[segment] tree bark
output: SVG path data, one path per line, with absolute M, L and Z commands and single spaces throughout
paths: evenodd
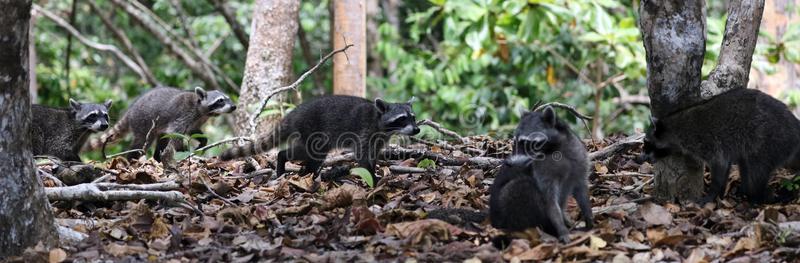
M 701 81 L 701 70 L 705 48 L 705 10 L 704 1 L 690 1 L 674 0 L 664 1 L 642 0 L 639 10 L 640 16 L 640 27 L 646 52 L 647 68 L 647 83 L 651 104 L 652 115 L 657 118 L 663 117 L 731 89 L 746 87 L 752 56 L 757 38 L 763 6 L 763 0 L 736 0 L 730 2 L 728 18 L 718 64 L 712 72 L 707 81 Z M 655 164 L 654 197 L 663 201 L 682 200 L 694 200 L 701 196 L 704 190 L 703 165 L 684 156 L 674 155 Z
M 333 2 L 333 10 L 334 24 L 332 28 L 333 49 L 338 49 L 350 44 L 355 45 L 345 54 L 339 54 L 334 57 L 333 86 L 333 93 L 338 94 L 364 97 L 366 88 L 366 61 L 367 57 L 366 52 L 366 4 L 365 0 L 339 0 Z
M 52 213 L 35 170 L 29 135 L 29 126 L 31 121 L 28 72 L 29 68 L 28 47 L 31 0 L 21 1 L 0 0 L 0 8 L 4 13 L 0 18 L 0 194 L 0 243 L 0 260 L 10 256 L 21 254 L 25 248 L 41 242 L 46 245 L 54 245 L 56 241 L 54 234 L 56 232 Z
M 238 136 L 247 136 L 260 131 L 270 131 L 277 118 L 268 116 L 260 118 L 253 128 L 250 121 L 254 115 L 258 114 L 257 110 L 261 103 L 272 90 L 283 86 L 290 82 L 292 71 L 291 65 L 294 45 L 298 27 L 299 0 L 256 0 L 253 17 L 249 47 L 247 53 L 244 75 L 238 105 L 239 110 L 234 112 L 236 120 L 235 131 Z M 282 99 L 282 95 L 276 95 L 277 99 Z

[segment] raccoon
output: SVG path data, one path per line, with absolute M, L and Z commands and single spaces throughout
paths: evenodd
M 300 105 L 288 114 L 284 118 L 272 133 L 260 138 L 256 142 L 229 149 L 219 157 L 222 161 L 256 154 L 276 147 L 283 143 L 288 143 L 288 148 L 280 151 L 277 157 L 276 173 L 280 177 L 285 171 L 285 162 L 292 160 L 304 160 L 304 167 L 301 173 L 313 172 L 316 174 L 329 151 L 338 148 L 352 148 L 359 165 L 370 172 L 375 182 L 379 179 L 375 176 L 375 159 L 392 134 L 416 135 L 420 130 L 416 123 L 415 116 L 410 103 L 389 103 L 379 99 L 372 101 L 354 96 L 335 95 L 320 97 Z
M 541 111 L 531 112 L 525 114 L 514 133 L 514 147 L 512 152 L 514 156 L 526 156 L 531 158 L 530 167 L 507 165 L 504 174 L 527 174 L 535 179 L 535 183 L 527 182 L 522 185 L 535 184 L 545 190 L 538 193 L 531 193 L 527 200 L 537 200 L 543 204 L 547 204 L 545 211 L 553 209 L 553 202 L 545 202 L 551 199 L 556 201 L 554 206 L 560 210 L 565 223 L 569 222 L 565 211 L 567 198 L 571 195 L 576 199 L 586 229 L 591 229 L 593 225 L 591 207 L 588 192 L 588 182 L 589 162 L 587 152 L 582 142 L 571 130 L 566 123 L 558 119 L 552 107 L 547 107 Z M 541 221 L 516 220 L 514 216 L 507 219 L 518 223 L 510 226 L 532 226 Z M 494 188 L 493 195 L 497 192 L 502 200 L 503 193 L 508 191 L 501 187 L 505 179 L 500 179 L 498 188 Z M 559 222 L 552 222 L 555 232 L 563 237 Z M 526 189 L 511 184 L 509 189 Z M 521 201 L 523 206 L 529 201 Z M 517 209 L 525 212 L 529 209 Z M 526 195 L 523 191 L 518 195 Z M 508 175 L 502 177 L 514 178 Z
M 702 204 L 712 201 L 725 191 L 731 164 L 738 164 L 742 181 L 739 189 L 750 201 L 757 203 L 772 202 L 773 194 L 768 188 L 768 183 L 774 170 L 797 158 L 800 147 L 800 122 L 783 103 L 772 97 L 757 90 L 749 89 L 734 89 L 698 104 L 673 113 L 660 119 L 652 119 L 644 140 L 644 154 L 651 160 L 657 160 L 675 152 L 679 152 L 703 162 L 710 168 L 712 180 L 706 191 L 706 195 L 698 201 Z
M 32 116 L 32 122 L 30 130 L 33 150 L 34 155 L 46 155 L 56 157 L 64 161 L 71 161 L 80 162 L 79 152 L 91 133 L 107 130 L 109 123 L 108 111 L 112 104 L 111 99 L 102 104 L 82 103 L 69 99 L 69 108 L 54 108 L 35 104 L 31 106 Z
M 153 142 L 157 141 L 154 157 L 157 161 L 161 161 L 162 153 L 167 146 L 172 144 L 175 150 L 184 150 L 186 146 L 179 140 L 172 140 L 168 138 L 163 138 L 163 134 L 176 133 L 188 135 L 195 134 L 202 134 L 201 127 L 209 117 L 216 116 L 234 111 L 236 107 L 228 96 L 218 90 L 207 91 L 197 86 L 193 91 L 187 91 L 166 87 L 158 87 L 148 91 L 135 100 L 120 120 L 110 129 L 90 143 L 92 149 L 103 148 L 106 144 L 117 140 L 129 132 L 133 132 L 133 140 L 129 148 L 147 150 Z M 133 152 L 128 154 L 128 158 L 139 158 L 143 152 Z M 207 139 L 201 137 L 197 139 L 201 147 L 206 145 Z

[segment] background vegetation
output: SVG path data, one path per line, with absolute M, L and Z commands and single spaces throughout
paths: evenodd
M 644 51 L 637 25 L 637 1 L 587 0 L 433 0 L 429 1 L 405 1 L 394 9 L 386 8 L 384 0 L 377 10 L 368 11 L 369 67 L 368 96 L 402 101 L 416 95 L 415 109 L 420 117 L 434 119 L 463 134 L 487 134 L 506 138 L 522 113 L 537 101 L 557 101 L 575 105 L 582 112 L 595 117 L 590 126 L 596 138 L 615 133 L 628 133 L 646 127 L 650 110 L 640 99 L 646 98 Z M 150 87 L 111 55 L 88 48 L 73 39 L 68 66 L 66 61 L 68 34 L 49 19 L 38 16 L 33 33 L 37 59 L 36 70 L 38 86 L 37 103 L 66 106 L 69 97 L 84 101 L 115 100 L 112 118 L 116 118 L 136 96 Z M 240 86 L 246 51 L 222 17 L 208 1 L 181 1 L 201 51 L 211 53 L 209 59 Z M 158 42 L 122 12 L 114 12 L 113 17 L 148 63 L 159 81 L 166 85 L 184 88 L 203 85 Z M 305 51 L 298 42 L 295 46 L 293 66 L 296 75 L 300 74 L 320 57 L 330 51 L 330 26 L 328 0 L 302 2 L 299 21 L 309 47 Z M 781 41 L 763 33 L 754 60 L 754 68 L 769 74 L 780 57 L 795 62 L 800 60 L 797 45 L 800 35 L 797 25 L 791 25 Z M 716 60 L 725 22 L 723 1 L 710 1 L 707 23 L 708 39 L 704 74 L 708 74 Z M 88 5 L 79 0 L 73 24 L 83 35 L 102 43 L 115 43 L 115 39 Z M 330 93 L 331 72 L 329 67 L 316 72 L 315 80 L 307 79 L 293 100 Z M 181 33 L 179 16 L 169 0 L 140 0 L 177 32 Z M 253 1 L 226 1 L 248 31 Z M 39 1 L 39 5 L 65 18 L 69 17 L 72 1 Z M 213 141 L 230 135 L 224 118 L 205 128 Z M 562 114 L 582 136 L 588 137 L 588 131 L 570 115 Z M 795 93 L 787 93 L 781 98 L 795 105 L 800 99 Z M 108 1 L 96 1 L 100 7 L 112 7 Z

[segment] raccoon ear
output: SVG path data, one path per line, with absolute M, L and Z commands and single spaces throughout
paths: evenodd
M 80 110 L 82 104 L 70 98 L 69 101 L 71 108 L 75 111 L 76 111 Z
M 112 105 L 112 100 L 110 99 L 108 100 L 104 103 L 104 106 L 108 109 L 110 109 Z
M 194 88 L 194 92 L 202 99 L 205 99 L 207 95 L 207 92 L 202 88 L 198 86 Z
M 388 108 L 388 103 L 383 100 L 379 98 L 376 98 L 375 101 L 375 105 L 379 112 L 382 113 L 386 112 Z
M 542 117 L 544 122 L 549 124 L 551 125 L 555 125 L 556 123 L 556 115 L 552 107 L 548 106 L 543 110 L 543 117 Z

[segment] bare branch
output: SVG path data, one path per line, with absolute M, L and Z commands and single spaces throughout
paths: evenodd
M 188 203 L 181 192 L 175 191 L 145 191 L 117 190 L 103 191 L 98 188 L 96 184 L 79 184 L 79 185 L 64 187 L 55 187 L 45 188 L 48 200 L 53 201 L 127 201 L 143 199 L 157 201 L 168 201 L 176 203 Z
M 597 160 L 604 159 L 609 157 L 620 153 L 627 150 L 632 147 L 639 145 L 643 143 L 644 134 L 636 134 L 621 140 L 598 151 L 590 153 L 588 156 L 590 160 Z
M 266 106 L 268 102 L 274 95 L 290 90 L 296 89 L 302 81 L 306 78 L 328 60 L 336 54 L 344 52 L 346 54 L 347 49 L 353 46 L 352 44 L 349 44 L 344 47 L 333 51 L 318 61 L 318 63 L 304 73 L 293 83 L 287 86 L 282 87 L 271 90 L 267 97 L 263 100 L 261 105 L 253 116 L 250 122 L 250 127 L 254 130 L 257 125 L 256 124 L 257 119 L 258 119 Z M 264 83 L 259 83 L 255 85 L 261 85 Z
M 195 150 L 188 156 L 183 159 L 188 159 L 195 156 L 196 154 L 218 146 L 224 144 L 242 141 L 252 142 L 253 141 L 249 138 L 245 137 L 233 137 L 235 138 L 230 138 L 226 139 L 216 142 L 210 144 Z
M 547 103 L 540 105 L 533 109 L 533 111 L 538 111 L 544 109 L 544 108 L 549 106 L 566 109 L 566 110 L 570 111 L 573 115 L 581 119 L 586 120 L 592 120 L 592 118 L 582 114 L 576 110 L 574 106 L 569 105 L 557 102 L 549 102 L 551 103 Z
M 224 1 L 218 0 L 207 0 L 212 3 L 216 10 L 221 14 L 222 14 L 228 24 L 241 44 L 242 44 L 245 50 L 247 50 L 249 45 L 249 41 L 248 36 L 240 23 L 236 20 L 235 13 L 230 10 L 225 4 Z
M 93 183 L 97 188 L 104 191 L 111 190 L 133 190 L 156 191 L 167 191 L 176 190 L 180 189 L 180 185 L 176 182 L 172 181 L 167 182 L 148 184 L 128 184 L 106 183 Z
M 107 44 L 98 43 L 89 39 L 84 36 L 76 29 L 70 25 L 67 21 L 34 3 L 33 8 L 34 12 L 39 12 L 52 21 L 69 32 L 69 33 L 77 38 L 80 42 L 89 47 L 98 50 L 110 52 L 123 62 L 124 64 L 142 78 L 147 81 L 147 77 L 137 63 L 124 54 L 120 49 L 115 46 Z
M 153 86 L 161 86 L 160 82 L 155 77 L 141 55 L 124 32 L 115 25 L 109 15 L 101 10 L 94 1 L 87 1 L 93 11 L 98 14 L 106 28 L 110 30 L 119 43 L 128 51 L 136 62 L 141 68 L 146 78 L 145 80 Z

